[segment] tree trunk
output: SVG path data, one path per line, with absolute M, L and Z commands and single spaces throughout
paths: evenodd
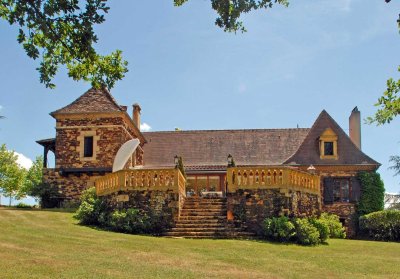
M 11 208 L 12 195 L 10 192 L 9 199 L 9 205 Z

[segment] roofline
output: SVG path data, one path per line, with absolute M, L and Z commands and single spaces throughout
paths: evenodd
M 276 128 L 266 129 L 260 128 L 257 128 L 253 129 L 223 129 L 203 130 L 180 130 L 174 131 L 176 130 L 157 131 L 153 131 L 143 132 L 143 134 L 162 133 L 182 133 L 201 132 L 219 132 L 238 131 L 273 131 L 294 130 L 308 130 L 311 128 Z

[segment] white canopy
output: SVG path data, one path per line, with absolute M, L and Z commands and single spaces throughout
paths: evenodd
M 126 142 L 121 146 L 116 155 L 114 161 L 112 171 L 115 172 L 124 168 L 125 165 L 137 148 L 141 142 L 137 139 L 133 139 Z

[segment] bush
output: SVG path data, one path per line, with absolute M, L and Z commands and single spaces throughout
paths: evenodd
M 320 243 L 324 243 L 329 238 L 330 232 L 328 225 L 323 221 L 324 220 L 314 218 L 310 218 L 309 221 L 309 223 L 317 229 L 319 234 Z
M 19 203 L 14 207 L 19 208 L 32 208 L 32 206 L 24 203 L 22 202 Z
M 316 245 L 320 243 L 321 242 L 320 237 L 320 235 L 318 229 L 311 224 L 307 218 L 296 218 L 298 219 L 294 219 L 294 224 L 296 232 L 296 238 L 298 243 L 304 245 Z
M 360 217 L 359 221 L 360 229 L 361 233 L 376 240 L 393 241 L 400 241 L 400 211 L 396 210 L 388 210 L 384 211 L 380 211 L 371 213 Z
M 45 183 L 41 183 L 33 186 L 27 193 L 29 195 L 34 197 L 39 198 L 39 202 L 41 207 L 44 208 L 52 208 L 59 207 L 61 198 L 60 194 L 58 191 L 58 187 Z
M 81 199 L 81 203 L 79 207 L 74 216 L 75 219 L 79 220 L 79 224 L 92 225 L 99 225 L 99 218 L 101 214 L 105 211 L 105 207 L 102 200 L 96 196 L 96 191 L 94 187 L 92 187 L 82 192 Z
M 283 217 L 275 218 L 268 218 L 264 220 L 264 234 L 266 238 L 272 240 L 282 242 L 287 242 L 294 238 L 295 234 L 296 235 L 295 231 L 295 227 L 288 217 L 282 216 Z
M 332 238 L 345 238 L 346 236 L 345 229 L 340 221 L 338 216 L 334 214 L 324 213 L 322 213 L 319 220 L 323 222 L 328 226 L 329 232 L 329 237 Z

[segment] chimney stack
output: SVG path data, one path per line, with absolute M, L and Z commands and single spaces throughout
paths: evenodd
M 135 103 L 134 105 L 133 103 L 133 111 L 132 118 L 134 123 L 139 130 L 140 130 L 140 121 L 141 109 L 139 105 L 140 104 Z
M 355 145 L 361 150 L 361 121 L 360 112 L 356 106 L 352 111 L 350 116 L 349 119 L 349 134 L 350 138 Z

